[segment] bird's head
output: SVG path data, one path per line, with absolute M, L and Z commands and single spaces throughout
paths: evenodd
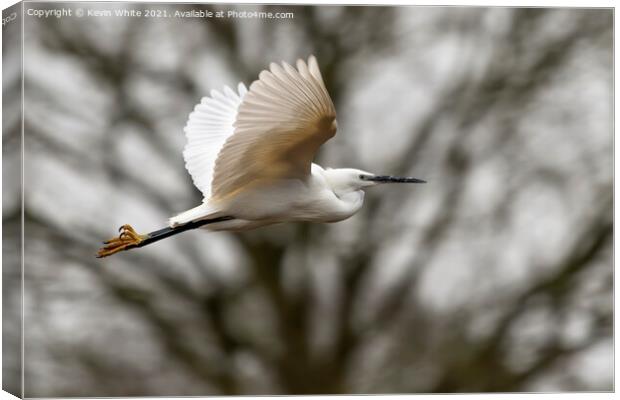
M 325 170 L 325 177 L 332 188 L 336 193 L 343 193 L 356 191 L 364 189 L 368 187 L 374 186 L 385 183 L 426 183 L 426 181 L 420 179 L 409 177 L 399 177 L 384 175 L 378 175 L 358 169 L 344 168 L 340 169 L 329 169 Z

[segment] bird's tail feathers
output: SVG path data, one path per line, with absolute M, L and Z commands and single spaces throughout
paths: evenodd
M 190 222 L 195 221 L 201 220 L 207 218 L 214 218 L 218 216 L 218 210 L 212 206 L 206 203 L 200 205 L 189 210 L 183 212 L 169 219 L 169 226 L 173 228 Z

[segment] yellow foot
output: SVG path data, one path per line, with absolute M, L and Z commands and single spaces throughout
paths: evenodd
M 100 249 L 97 254 L 97 258 L 101 258 L 109 256 L 118 252 L 136 247 L 143 241 L 148 238 L 148 236 L 138 234 L 131 226 L 126 224 L 119 228 L 120 235 L 104 242 L 105 246 Z

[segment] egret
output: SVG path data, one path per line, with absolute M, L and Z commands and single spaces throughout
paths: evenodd
M 317 222 L 336 222 L 352 217 L 362 206 L 366 188 L 384 183 L 426 183 L 421 179 L 373 174 L 359 169 L 345 168 L 334 169 L 318 166 L 313 160 L 320 146 L 335 135 L 337 127 L 335 109 L 325 85 L 315 57 L 310 55 L 308 61 L 298 60 L 296 68 L 284 62 L 280 65 L 272 62 L 247 89 L 243 83 L 238 83 L 237 92 L 227 87 L 220 91 L 213 90 L 210 97 L 203 97 L 190 115 L 184 130 L 187 142 L 183 152 L 186 168 L 196 186 L 205 197 L 201 204 L 169 219 L 169 226 L 145 235 L 138 234 L 130 225 L 124 225 L 119 229 L 120 235 L 105 242 L 96 257 L 105 257 L 121 251 L 141 247 L 182 232 L 201 227 L 214 231 L 240 231 L 277 223 L 296 221 Z

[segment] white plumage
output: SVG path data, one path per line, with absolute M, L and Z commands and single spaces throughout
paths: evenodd
M 311 56 L 308 61 L 298 60 L 296 69 L 286 63 L 270 65 L 270 70 L 261 72 L 248 91 L 241 82 L 236 93 L 226 86 L 222 92 L 212 91 L 210 97 L 204 97 L 189 116 L 185 129 L 187 141 L 183 155 L 186 167 L 194 183 L 204 196 L 203 203 L 170 219 L 168 227 L 141 236 L 129 225 L 120 226 L 120 235 L 104 242 L 105 246 L 98 251 L 97 257 L 105 257 L 122 251 L 144 246 L 188 230 L 202 227 L 212 230 L 242 230 L 285 221 L 334 222 L 348 218 L 360 209 L 364 201 L 364 188 L 387 182 L 423 183 L 421 179 L 376 175 L 353 168 L 325 169 L 312 162 L 320 146 L 336 134 L 336 111 L 325 86 L 315 58 Z
M 306 61 L 298 60 L 295 68 L 286 63 L 270 65 L 270 70 L 263 70 L 247 91 L 243 83 L 239 84 L 237 93 L 226 87 L 223 92 L 211 91 L 211 97 L 204 97 L 190 115 L 185 129 L 187 144 L 183 153 L 187 168 L 195 185 L 204 195 L 203 203 L 170 219 L 172 228 L 191 222 L 225 216 L 233 219 L 205 225 L 208 230 L 234 230 L 254 228 L 263 225 L 287 221 L 333 222 L 348 218 L 361 208 L 364 197 L 363 188 L 383 182 L 420 182 L 413 178 L 396 178 L 376 175 L 356 169 L 325 169 L 312 162 L 320 146 L 335 135 L 337 126 L 335 109 L 322 78 L 316 59 L 312 56 Z
M 232 135 L 234 131 L 233 124 L 236 118 L 239 106 L 247 91 L 244 83 L 239 83 L 237 93 L 225 86 L 223 93 L 213 90 L 210 97 L 203 97 L 190 115 L 184 130 L 187 139 L 187 143 L 183 152 L 186 167 L 195 185 L 202 193 L 205 199 L 210 198 L 213 173 L 216 159 L 227 138 Z
M 204 195 L 203 203 L 170 219 L 168 227 L 141 236 L 129 224 L 120 227 L 120 235 L 104 242 L 105 246 L 99 250 L 97 257 L 106 257 L 121 251 L 144 246 L 190 229 L 201 227 L 212 230 L 242 230 L 287 221 L 333 222 L 348 218 L 361 208 L 364 198 L 364 188 L 381 183 L 396 182 L 423 183 L 418 179 L 375 175 L 358 169 L 325 169 L 312 162 L 320 146 L 336 134 L 336 113 L 315 59 L 312 55 L 307 61 L 297 60 L 297 69 L 285 63 L 270 65 L 270 71 L 264 70 L 248 89 L 240 82 L 236 93 L 226 86 L 222 92 L 212 91 L 210 97 L 204 97 L 189 116 L 185 129 L 187 143 L 183 152 L 186 167 L 195 185 Z

